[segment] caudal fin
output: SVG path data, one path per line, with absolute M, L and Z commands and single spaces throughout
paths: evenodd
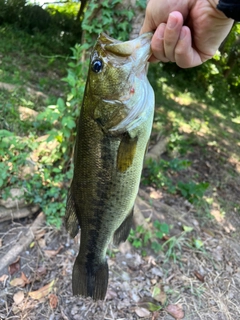
M 89 296 L 96 300 L 104 300 L 106 294 L 108 283 L 108 265 L 106 261 L 98 266 L 94 267 L 90 265 L 82 264 L 78 263 L 78 260 L 76 259 L 73 269 L 72 279 L 72 283 L 73 295 L 79 295 L 87 297 Z

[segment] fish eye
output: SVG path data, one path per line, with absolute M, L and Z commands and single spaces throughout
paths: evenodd
M 97 59 L 93 61 L 92 64 L 92 70 L 96 73 L 102 72 L 101 71 L 103 67 L 103 61 L 101 59 Z

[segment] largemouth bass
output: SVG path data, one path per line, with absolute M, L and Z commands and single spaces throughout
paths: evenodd
M 131 41 L 121 42 L 111 38 L 105 34 L 100 35 L 91 53 L 88 77 L 86 84 L 83 102 L 78 123 L 77 135 L 74 156 L 74 174 L 68 196 L 65 220 L 67 229 L 74 238 L 81 227 L 80 249 L 73 268 L 72 281 L 73 295 L 89 296 L 96 300 L 105 298 L 108 282 L 108 265 L 106 259 L 106 251 L 111 240 L 116 245 L 127 239 L 131 226 L 133 214 L 133 209 L 139 186 L 145 152 L 152 128 L 154 108 L 154 94 L 146 76 L 146 67 L 147 61 L 151 54 L 150 45 L 152 34 L 146 33 Z

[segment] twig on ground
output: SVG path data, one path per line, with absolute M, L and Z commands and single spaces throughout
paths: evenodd
M 0 222 L 17 219 L 24 218 L 32 214 L 36 213 L 39 209 L 39 207 L 37 206 L 30 206 L 22 208 L 5 208 L 1 206 L 0 207 Z
M 13 248 L 1 258 L 0 263 L 0 273 L 1 273 L 3 269 L 13 262 L 20 253 L 33 241 L 36 231 L 41 227 L 45 220 L 45 214 L 41 212 L 37 217 L 26 233 L 20 237 L 19 241 L 15 244 Z

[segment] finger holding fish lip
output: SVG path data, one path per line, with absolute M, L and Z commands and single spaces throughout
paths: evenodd
M 176 52 L 175 50 L 180 38 L 181 33 L 183 24 L 183 17 L 180 12 L 171 12 L 166 23 L 161 23 L 157 28 L 154 34 L 152 39 L 151 46 L 153 54 L 149 61 L 154 62 L 159 60 L 162 62 L 170 62 L 168 61 L 175 62 L 176 60 Z

